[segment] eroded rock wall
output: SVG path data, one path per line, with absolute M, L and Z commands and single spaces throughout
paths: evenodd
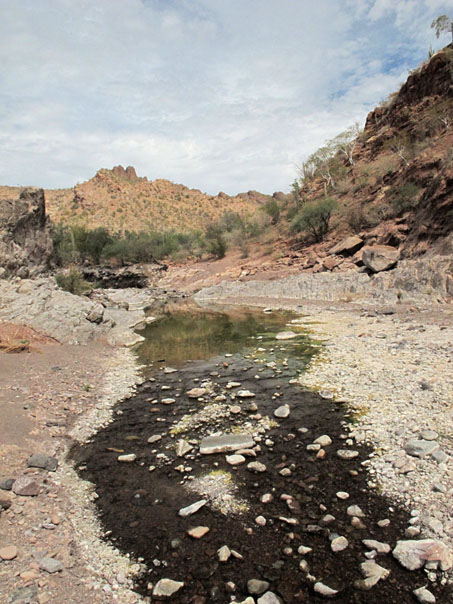
M 33 277 L 43 272 L 50 267 L 52 252 L 51 221 L 46 214 L 44 190 L 27 188 L 21 192 L 19 198 L 13 199 L 0 199 L 0 277 L 18 276 L 22 278 Z

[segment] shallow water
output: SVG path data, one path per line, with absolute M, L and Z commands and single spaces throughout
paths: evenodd
M 336 456 L 337 450 L 349 448 L 345 426 L 348 416 L 346 406 L 321 398 L 318 394 L 302 390 L 292 378 L 305 367 L 318 347 L 305 330 L 292 323 L 296 315 L 242 310 L 218 313 L 205 311 L 168 313 L 145 330 L 147 341 L 137 350 L 147 378 L 134 397 L 117 404 L 113 421 L 83 446 L 72 451 L 81 476 L 93 482 L 99 496 L 95 503 L 110 540 L 123 551 L 143 559 L 146 569 L 136 584 L 139 592 L 149 596 L 158 579 L 167 578 L 185 582 L 184 588 L 170 600 L 176 603 L 230 602 L 232 594 L 240 602 L 248 595 L 247 580 L 262 579 L 287 603 L 326 601 L 313 591 L 313 577 L 340 591 L 334 601 L 345 603 L 413 603 L 411 591 L 427 581 L 422 571 L 408 573 L 390 556 L 379 557 L 378 563 L 392 571 L 389 579 L 364 592 L 352 587 L 361 576 L 358 565 L 366 560 L 362 538 L 372 538 L 395 545 L 407 526 L 408 514 L 368 488 L 364 463 L 371 449 L 353 443 L 357 458 L 344 462 Z M 255 457 L 248 457 L 243 465 L 231 468 L 224 454 L 199 455 L 200 439 L 215 432 L 247 432 L 255 435 Z M 332 440 L 322 459 L 306 447 L 322 434 L 328 434 Z M 352 503 L 362 507 L 365 529 L 353 527 L 346 510 Z M 209 502 L 193 516 L 181 518 L 177 511 L 203 498 Z M 343 552 L 333 553 L 329 544 L 334 535 L 348 536 L 349 546 Z M 217 550 L 225 545 L 241 555 L 219 563 Z M 208 526 L 209 532 L 199 540 L 188 536 L 188 530 L 196 526 Z M 192 448 L 184 457 L 176 457 L 176 442 L 183 438 Z M 291 328 L 299 334 L 294 340 L 276 341 L 276 333 Z M 276 421 L 274 410 L 285 403 L 292 409 L 289 417 Z M 246 469 L 250 460 L 264 463 L 267 471 L 258 474 Z M 206 389 L 198 399 L 190 398 L 186 393 L 195 386 Z M 136 454 L 134 463 L 118 463 L 118 454 Z M 301 544 L 314 550 L 305 557 L 296 552 Z M 390 527 L 380 528 L 376 522 L 390 517 Z M 350 497 L 344 502 L 335 493 L 346 490 Z M 327 513 L 335 517 L 330 525 L 321 521 Z M 260 497 L 271 493 L 273 501 L 263 504 Z M 266 518 L 266 526 L 257 526 L 257 515 Z M 308 564 L 308 572 L 301 571 L 299 565 L 304 558 Z M 254 393 L 249 399 L 238 394 L 240 389 Z M 440 587 L 437 591 L 440 603 L 446 595 Z M 286 496 L 294 497 L 292 506 L 288 506 Z

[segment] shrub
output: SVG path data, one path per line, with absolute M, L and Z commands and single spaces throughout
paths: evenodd
M 81 274 L 75 267 L 71 267 L 68 272 L 63 272 L 56 274 L 55 279 L 59 287 L 64 290 L 76 295 L 82 295 L 88 292 L 92 287 L 90 283 L 84 280 Z
M 219 259 L 224 257 L 226 253 L 227 248 L 227 244 L 222 230 L 220 224 L 213 223 L 207 227 L 205 234 L 206 243 L 205 246 L 208 253 L 214 256 Z
M 308 232 L 313 238 L 317 242 L 321 241 L 327 233 L 332 212 L 338 207 L 336 200 L 330 197 L 326 197 L 317 202 L 306 203 L 302 208 L 293 221 L 291 227 L 292 232 Z
M 267 200 L 262 208 L 265 213 L 271 218 L 271 222 L 274 226 L 278 223 L 280 216 L 280 211 L 281 213 L 280 207 L 275 199 L 271 198 L 271 199 Z
M 347 207 L 344 213 L 348 225 L 354 233 L 357 233 L 364 229 L 376 226 L 379 222 L 377 215 L 365 208 L 366 207 L 362 204 L 357 207 Z
M 413 209 L 418 205 L 420 197 L 420 189 L 414 182 L 408 182 L 393 189 L 390 194 L 390 202 L 392 208 L 397 215 Z

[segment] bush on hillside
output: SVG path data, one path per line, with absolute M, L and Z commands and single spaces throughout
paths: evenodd
M 325 197 L 319 201 L 306 203 L 301 209 L 294 219 L 291 225 L 292 233 L 307 232 L 311 235 L 315 242 L 321 241 L 328 231 L 330 219 L 333 212 L 338 206 L 336 200 L 330 197 Z
M 61 272 L 55 275 L 55 279 L 59 287 L 64 290 L 76 295 L 82 295 L 88 292 L 92 288 L 91 284 L 83 279 L 82 275 L 75 267 L 71 267 L 68 272 Z
M 393 189 L 390 194 L 390 198 L 391 206 L 396 215 L 398 215 L 413 209 L 418 205 L 420 198 L 420 189 L 414 182 L 407 182 Z

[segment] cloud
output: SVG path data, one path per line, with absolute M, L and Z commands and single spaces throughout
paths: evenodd
M 16 0 L 13 4 L 0 0 L 2 15 L 0 22 L 0 183 L 5 184 L 34 184 L 49 187 L 69 186 L 91 177 L 99 168 L 131 164 L 150 178 L 165 178 L 213 193 L 222 190 L 231 193 L 254 188 L 266 192 L 288 189 L 296 174 L 295 165 L 329 138 L 356 121 L 363 123 L 368 110 L 397 87 L 407 72 L 426 56 L 428 45 L 436 41 L 428 25 L 439 13 L 448 12 L 448 3 L 437 0 L 348 0 L 344 3 L 264 0 L 78 0 Z

